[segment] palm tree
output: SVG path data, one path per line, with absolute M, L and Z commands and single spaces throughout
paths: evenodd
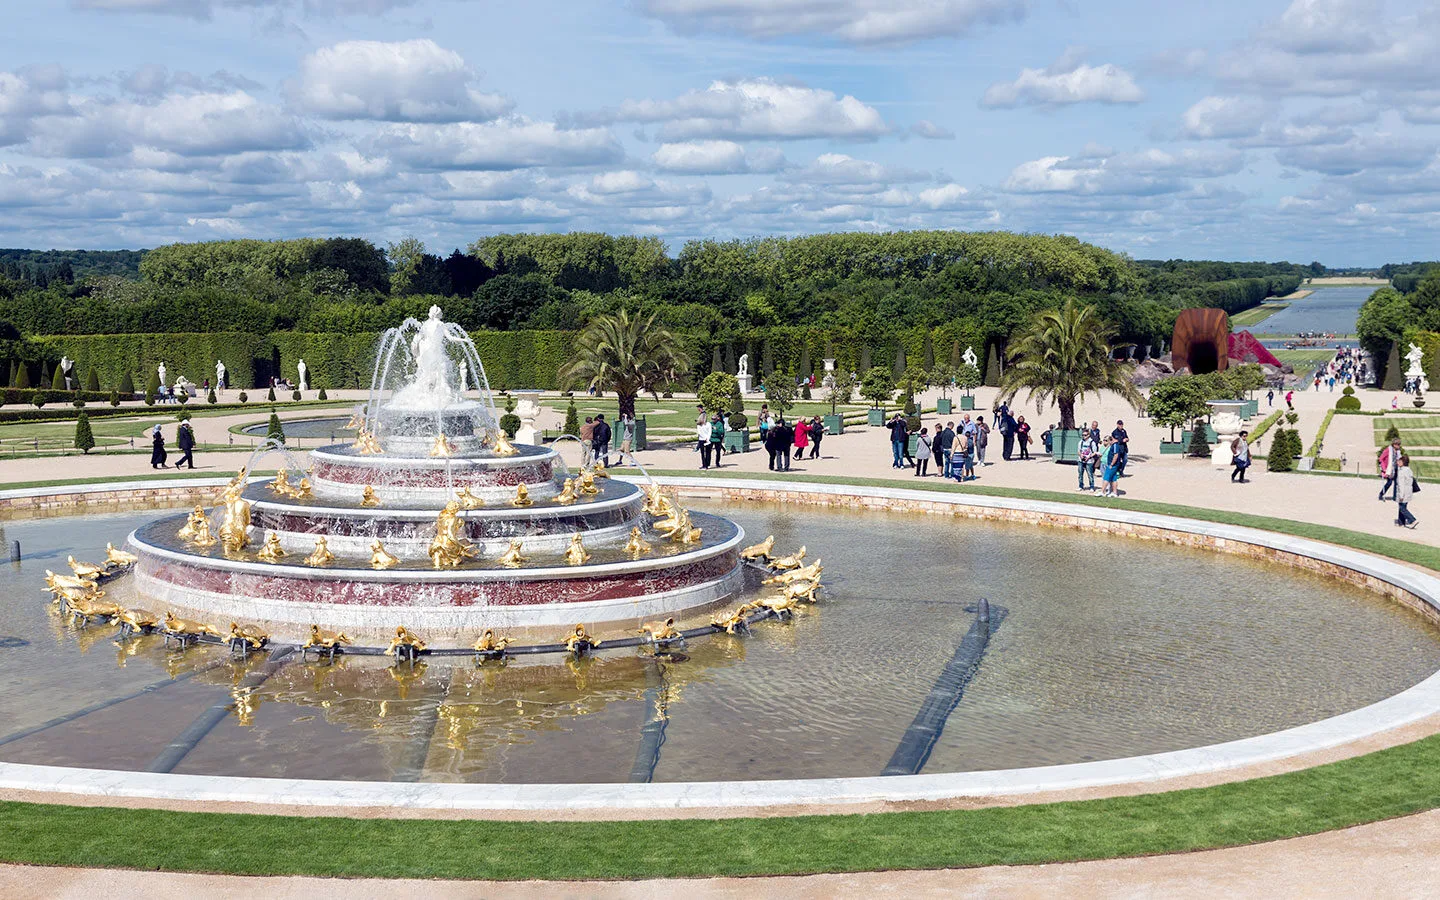
M 1008 355 L 1010 363 L 1001 380 L 1001 399 L 1009 403 L 1020 390 L 1026 390 L 1040 413 L 1052 400 L 1059 408 L 1061 430 L 1073 430 L 1075 426 L 1074 410 L 1077 398 L 1109 390 L 1118 394 L 1136 409 L 1143 398 L 1130 379 L 1130 364 L 1117 361 L 1112 357 L 1114 329 L 1100 318 L 1094 305 L 1077 306 L 1073 299 L 1067 299 L 1062 309 L 1040 312 L 1013 343 Z
M 634 316 L 622 308 L 618 314 L 601 316 L 591 321 L 577 338 L 574 358 L 559 372 L 563 383 L 583 383 L 600 391 L 611 390 L 617 394 L 620 416 L 635 416 L 635 399 L 642 392 L 656 394 L 658 386 L 674 380 L 678 372 L 690 366 L 689 356 L 678 338 L 666 328 L 655 324 L 655 316 Z

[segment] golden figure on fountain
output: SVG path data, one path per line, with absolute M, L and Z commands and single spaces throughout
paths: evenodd
M 511 502 L 511 505 L 517 507 L 527 507 L 533 505 L 533 500 L 530 498 L 528 489 L 525 484 L 518 484 L 515 496 Z
M 292 490 L 290 496 L 294 499 L 310 499 L 312 496 L 312 487 L 308 477 L 302 477 L 299 482 Z
M 733 635 L 747 626 L 747 608 L 743 606 L 729 613 L 721 612 L 714 615 L 710 623 L 712 627 Z
M 187 518 L 186 522 L 176 533 L 177 540 L 194 541 L 201 528 L 207 538 L 209 534 L 209 520 L 203 506 L 196 505 Z
M 312 625 L 310 629 L 310 636 L 302 646 L 302 651 L 314 649 L 324 653 L 332 653 L 344 645 L 350 644 L 351 640 L 343 631 L 337 632 L 324 631 L 317 625 Z
M 397 654 L 397 650 L 408 650 L 410 656 L 427 650 L 427 644 L 412 633 L 404 626 L 397 626 L 395 635 L 384 652 L 386 656 L 393 656 Z
M 768 561 L 775 542 L 775 537 L 772 533 L 764 541 L 747 547 L 741 550 L 740 555 L 741 559 L 754 560 L 763 560 Z
M 514 539 L 510 541 L 509 547 L 505 553 L 500 557 L 498 561 L 501 566 L 509 568 L 519 568 L 529 559 L 522 555 L 522 540 Z
M 145 633 L 154 630 L 160 626 L 162 620 L 152 612 L 139 608 L 125 610 L 120 616 L 119 620 L 122 627 L 122 636 L 127 636 L 132 633 Z
M 326 537 L 320 535 L 316 540 L 314 551 L 304 559 L 306 565 L 314 567 L 326 566 L 335 560 L 335 554 L 328 549 L 328 543 Z
M 364 429 L 365 425 L 364 415 L 360 412 L 352 412 L 349 420 L 342 430 L 360 430 Z
M 640 528 L 637 526 L 632 528 L 627 542 L 623 551 L 633 559 L 651 551 L 652 549 L 651 545 L 643 539 Z
M 78 592 L 87 593 L 93 593 L 99 590 L 97 582 L 91 579 L 72 575 L 60 575 L 46 569 L 46 588 L 59 599 L 61 589 L 67 589 Z
M 165 614 L 162 629 L 166 634 L 184 638 L 194 638 L 208 635 L 219 638 L 226 636 L 217 629 L 207 624 L 182 619 L 176 616 L 173 611 L 169 611 Z
M 382 504 L 380 500 L 376 495 L 373 486 L 366 484 L 363 489 L 360 504 L 361 508 L 373 508 L 378 507 Z
M 92 579 L 97 578 L 106 571 L 103 566 L 76 560 L 73 555 L 69 555 L 67 559 L 67 563 L 76 576 L 87 579 Z
M 106 562 L 107 566 L 112 566 L 120 568 L 132 565 L 138 561 L 138 555 L 115 548 L 112 543 L 107 543 L 106 551 L 107 549 Z
M 460 488 L 456 494 L 456 498 L 463 509 L 470 510 L 482 508 L 485 505 L 484 500 L 473 494 L 468 485 Z
M 806 553 L 806 547 L 802 545 L 800 549 L 791 555 L 772 560 L 770 563 L 771 568 L 782 571 L 799 568 L 803 565 L 803 560 Z
M 591 556 L 584 546 L 580 534 L 576 533 L 571 539 L 565 553 L 565 558 L 568 564 L 573 566 L 583 564 L 589 561 Z
M 595 477 L 594 473 L 588 470 L 582 470 L 578 485 L 579 492 L 589 495 L 599 494 L 599 488 L 595 483 Z
M 644 512 L 657 517 L 668 516 L 672 511 L 673 505 L 661 486 L 657 484 L 651 484 L 642 488 L 646 497 L 646 502 L 643 508 Z
M 292 489 L 288 480 L 288 473 L 287 469 L 282 467 L 278 471 L 270 483 L 269 488 L 271 492 L 279 496 L 283 496 L 287 497 L 292 496 Z
M 435 569 L 458 567 L 465 559 L 478 555 L 476 549 L 465 537 L 464 524 L 459 515 L 460 508 L 458 502 L 451 501 L 441 510 L 436 521 L 436 534 L 427 551 Z
M 662 645 L 674 642 L 683 638 L 682 634 L 674 627 L 675 621 L 674 617 L 669 617 L 663 622 L 650 622 L 642 624 L 638 634 L 645 635 L 647 642 Z
M 457 449 L 442 432 L 436 436 L 429 451 L 428 455 L 433 458 L 445 458 L 452 457 L 457 453 Z
M 481 654 L 495 656 L 503 654 L 504 649 L 513 641 L 508 637 L 504 637 L 497 639 L 491 629 L 486 629 L 481 637 L 474 645 L 474 649 Z
M 238 483 L 233 483 L 224 490 L 223 501 L 225 509 L 225 518 L 219 533 L 219 538 L 228 552 L 239 552 L 249 545 L 249 529 L 251 521 L 250 502 L 243 497 L 244 485 L 243 480 Z
M 385 549 L 381 541 L 377 538 L 370 545 L 371 554 L 370 565 L 372 569 L 380 570 L 391 568 L 399 564 L 400 560 Z
M 352 447 L 362 455 L 378 455 L 383 453 L 383 449 L 380 445 L 374 433 L 367 429 L 361 428 Z
M 562 489 L 555 499 L 558 504 L 567 505 L 575 503 L 577 499 L 575 479 L 568 477 L 563 482 Z
M 259 559 L 270 562 L 275 562 L 284 557 L 286 553 L 281 544 L 278 534 L 272 531 L 268 535 L 263 546 L 256 554 Z
M 593 639 L 587 632 L 583 624 L 577 624 L 571 633 L 562 641 L 568 652 L 579 655 L 600 647 L 602 643 Z
M 493 440 L 490 445 L 493 453 L 498 456 L 511 456 L 516 455 L 520 452 L 509 440 L 503 430 L 498 430 L 493 433 Z
M 817 558 L 814 563 L 803 567 L 780 572 L 772 576 L 762 580 L 762 584 L 788 584 L 796 580 L 818 580 L 823 569 L 821 558 Z
M 248 650 L 262 650 L 269 640 L 269 635 L 256 626 L 251 625 L 241 626 L 232 620 L 228 637 L 231 643 L 239 642 L 244 644 Z

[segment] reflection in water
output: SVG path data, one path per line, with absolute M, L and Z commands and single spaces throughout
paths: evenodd
M 468 657 L 429 657 L 407 666 L 365 656 L 286 661 L 263 683 L 246 682 L 267 655 L 232 658 L 223 645 L 167 650 L 159 634 L 117 640 L 114 626 L 73 627 L 38 590 L 34 566 L 0 572 L 0 632 L 23 642 L 0 648 L 0 739 L 110 699 L 131 698 L 1 746 L 0 759 L 143 769 L 189 724 L 218 702 L 231 713 L 182 758 L 175 772 L 299 777 L 491 782 L 584 782 L 878 775 L 970 623 L 966 608 L 985 595 L 1011 611 L 924 770 L 934 772 L 1071 762 L 1194 746 L 1275 730 L 1343 712 L 1395 693 L 1440 668 L 1437 630 L 1394 604 L 1323 578 L 1237 558 L 1079 533 L 947 519 L 753 506 L 726 507 L 747 530 L 830 559 L 825 597 L 787 623 L 768 619 L 749 636 L 718 634 L 658 656 L 652 647 L 604 649 L 589 658 L 525 657 L 476 664 Z M 10 523 L 8 529 L 28 544 L 89 553 L 154 514 Z

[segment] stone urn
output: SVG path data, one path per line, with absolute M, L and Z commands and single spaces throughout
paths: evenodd
M 540 444 L 536 423 L 541 411 L 540 400 L 541 390 L 517 390 L 512 392 L 516 399 L 516 407 L 513 413 L 521 419 L 521 424 L 514 439 L 519 443 L 532 444 Z
M 1242 416 L 1247 404 L 1242 400 L 1211 400 L 1206 402 L 1212 411 L 1210 424 L 1216 433 L 1218 442 L 1212 449 L 1212 464 L 1219 468 L 1229 468 L 1232 464 L 1231 443 L 1243 428 Z

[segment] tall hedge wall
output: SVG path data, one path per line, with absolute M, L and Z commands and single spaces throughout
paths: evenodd
M 255 383 L 255 361 L 270 356 L 271 340 L 265 336 L 238 332 L 202 333 L 86 335 L 56 335 L 35 337 L 34 342 L 59 356 L 67 355 L 76 361 L 76 371 L 86 377 L 92 369 L 97 371 L 102 389 L 118 388 L 124 374 L 128 372 L 137 387 L 143 387 L 149 375 L 164 361 L 171 383 L 181 374 L 198 384 L 214 377 L 216 360 L 222 360 L 227 368 L 227 378 L 234 387 L 250 387 Z

